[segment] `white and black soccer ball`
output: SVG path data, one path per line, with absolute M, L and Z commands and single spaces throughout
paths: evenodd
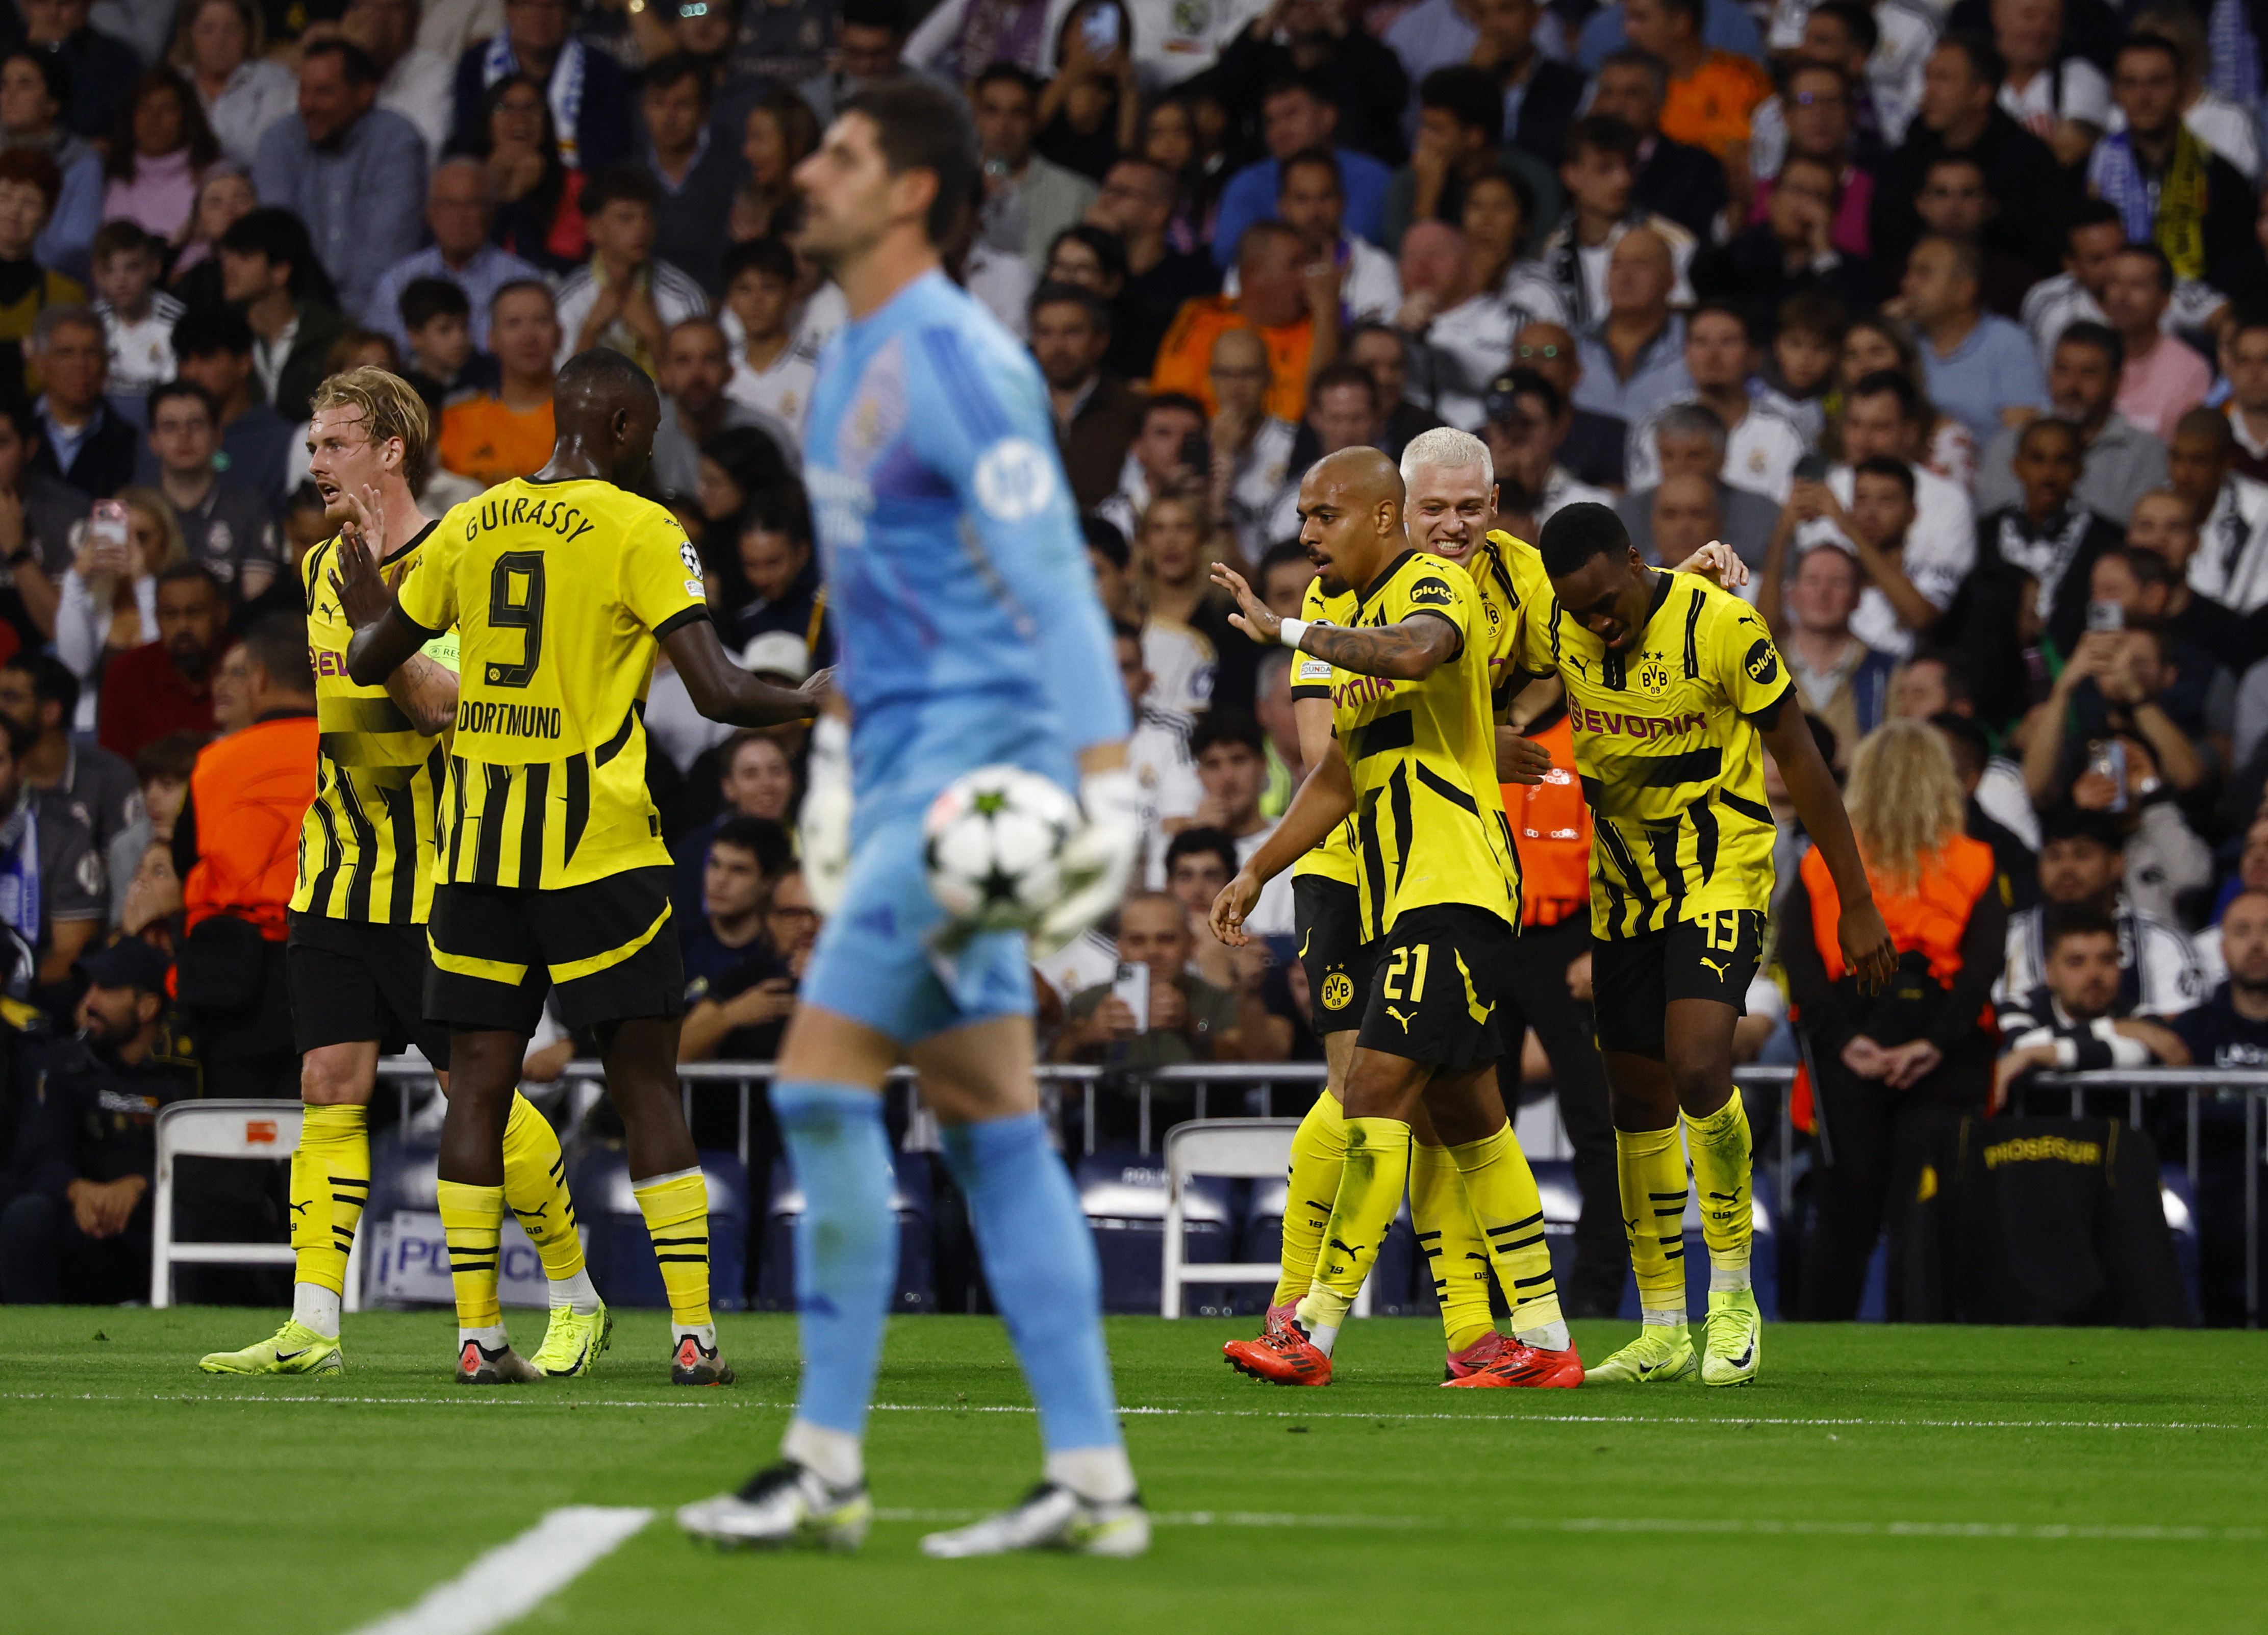
M 1020 767 L 1000 764 L 975 770 L 954 780 L 932 802 L 924 819 L 925 869 L 932 894 L 952 919 L 979 930 L 1028 930 L 1059 895 L 1062 850 L 1081 825 L 1081 814 L 1074 798 L 1053 781 Z

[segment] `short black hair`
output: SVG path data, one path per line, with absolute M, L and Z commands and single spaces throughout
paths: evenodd
M 2109 812 L 2092 810 L 2066 801 L 2043 814 L 2041 825 L 2043 848 L 2048 842 L 2073 839 L 2091 841 L 2108 851 L 2123 854 L 2125 848 L 2125 838 L 2115 818 Z
M 1061 245 L 1067 240 L 1081 243 L 1095 255 L 1104 276 L 1123 282 L 1130 271 L 1125 244 L 1121 235 L 1108 228 L 1082 222 L 1064 228 L 1055 234 L 1039 269 L 1042 274 Z
M 1341 359 L 1327 365 L 1316 372 L 1309 384 L 1307 399 L 1311 405 L 1319 400 L 1325 391 L 1338 386 L 1359 387 L 1370 400 L 1374 412 L 1380 407 L 1378 385 L 1374 377 L 1366 367 Z
M 1035 291 L 1028 303 L 1027 312 L 1034 319 L 1043 307 L 1067 304 L 1079 305 L 1091 325 L 1101 333 L 1108 334 L 1113 327 L 1108 304 L 1094 291 L 1084 286 L 1059 281 L 1043 282 Z
M 709 65 L 703 58 L 688 51 L 679 50 L 667 53 L 646 66 L 639 77 L 642 91 L 667 89 L 689 79 L 699 88 L 704 109 L 711 102 L 713 91 Z
M 1663 0 L 1665 10 L 1673 12 L 1682 12 L 1692 22 L 1697 36 L 1703 31 L 1706 13 L 1705 0 Z
M 165 734 L 144 745 L 132 759 L 137 782 L 144 784 L 161 777 L 186 783 L 191 776 L 199 751 L 209 739 L 208 735 L 179 729 Z
M 225 354 L 248 358 L 254 351 L 254 338 L 246 318 L 234 308 L 213 304 L 191 305 L 176 322 L 172 333 L 172 344 L 177 360 L 187 361 Z
M 2064 238 L 2066 247 L 2077 231 L 2094 227 L 2109 226 L 2118 228 L 2124 233 L 2124 216 L 2118 207 L 2107 200 L 2090 197 L 2080 202 L 2072 207 L 2066 226 Z
M 791 541 L 809 547 L 814 539 L 807 493 L 801 482 L 792 480 L 756 487 L 748 494 L 737 521 L 737 535 L 757 532 L 784 534 Z
M 907 33 L 902 0 L 843 0 L 839 19 L 842 26 L 883 28 L 902 36 Z
M 1928 717 L 1928 724 L 1948 740 L 1948 749 L 1955 760 L 1957 772 L 1980 774 L 1991 759 L 1991 743 L 1982 726 L 1972 717 L 1948 709 Z
M 1609 506 L 1589 501 L 1565 505 L 1552 514 L 1539 532 L 1539 547 L 1548 576 L 1557 579 L 1579 572 L 1595 556 L 1620 557 L 1631 549 L 1631 543 L 1626 525 Z
M 1320 144 L 1300 150 L 1280 163 L 1277 193 L 1280 196 L 1293 170 L 1301 167 L 1319 169 L 1328 172 L 1335 187 L 1344 199 L 1345 190 L 1343 170 L 1336 155 L 1329 146 Z
M 1123 573 L 1130 561 L 1130 550 L 1124 534 L 1117 525 L 1106 518 L 1092 513 L 1083 513 L 1079 519 L 1083 539 L 1087 548 L 1102 555 Z
M 759 817 L 735 815 L 725 819 L 711 838 L 710 847 L 732 846 L 748 852 L 755 857 L 759 871 L 768 882 L 790 870 L 795 861 L 794 848 L 784 828 L 777 821 Z
M 1568 128 L 1565 147 L 1570 159 L 1581 149 L 1617 156 L 1634 164 L 1642 141 L 1638 132 L 1625 121 L 1609 114 L 1589 114 L 1577 120 Z
M 2107 359 L 2110 374 L 2116 378 L 2123 371 L 2124 351 L 2123 339 L 2117 331 L 2102 323 L 2081 319 L 2066 326 L 2055 342 L 2056 348 L 2070 342 L 2094 347 Z
M 8 660 L 4 668 L 26 674 L 31 679 L 35 705 L 54 701 L 61 706 L 59 719 L 62 730 L 67 734 L 70 731 L 81 691 L 77 676 L 56 656 L 44 652 L 19 650 Z
M 1888 455 L 1876 455 L 1860 462 L 1854 467 L 1853 475 L 1866 474 L 1888 478 L 1899 485 L 1910 503 L 1915 501 L 1918 484 L 1913 470 L 1906 462 Z
M 225 253 L 263 256 L 271 265 L 282 262 L 291 268 L 288 289 L 296 300 L 306 293 L 317 260 L 307 228 L 296 213 L 279 207 L 256 208 L 230 225 L 222 235 L 219 248 Z
M 2170 259 L 2158 245 L 2149 240 L 2137 240 L 2124 245 L 2117 253 L 2140 257 L 2151 262 L 2157 275 L 2161 291 L 2171 293 L 2176 278 Z
M 1966 58 L 1973 77 L 1979 83 L 1999 87 L 2008 76 L 2007 60 L 1991 39 L 1981 33 L 1967 30 L 1954 30 L 1945 33 L 1937 43 L 1939 50 L 1948 48 L 1957 50 Z
M 1876 370 L 1860 377 L 1849 389 L 1845 400 L 1888 393 L 1896 398 L 1900 418 L 1908 424 L 1919 424 L 1923 417 L 1920 395 L 1915 383 L 1898 370 Z
M 1225 831 L 1217 827 L 1204 826 L 1185 829 L 1174 837 L 1167 846 L 1164 861 L 1168 878 L 1176 863 L 1184 856 L 1208 853 L 1221 861 L 1229 875 L 1233 877 L 1240 869 L 1234 839 Z
M 166 246 L 137 223 L 129 218 L 116 217 L 102 223 L 92 237 L 89 252 L 92 263 L 96 266 L 119 253 L 139 251 L 162 257 Z
M 1137 428 L 1145 425 L 1151 415 L 1160 411 L 1178 411 L 1194 415 L 1202 425 L 1210 423 L 1210 418 L 1200 400 L 1192 395 L 1180 392 L 1166 392 L 1153 394 L 1144 404 Z
M 2073 422 L 2050 415 L 2036 419 L 2026 424 L 2020 433 L 2016 449 L 2019 453 L 2036 436 L 2044 432 L 2056 432 L 2069 438 L 2075 451 L 2083 455 L 2086 445 L 2086 439 L 2080 429 Z
M 335 55 L 339 57 L 343 76 L 350 84 L 358 86 L 377 86 L 381 77 L 374 60 L 363 47 L 342 36 L 329 35 L 307 42 L 302 48 L 302 63 L 324 55 Z
M 240 635 L 250 659 L 267 672 L 272 684 L 282 691 L 312 694 L 315 686 L 308 644 L 306 616 L 288 612 L 274 612 L 258 618 Z
M 1463 127 L 1484 131 L 1492 147 L 1503 137 L 1504 92 L 1495 74 L 1470 64 L 1454 64 L 1432 70 L 1420 80 L 1418 95 L 1420 107 L 1446 111 Z
M 58 52 L 41 49 L 26 41 L 0 55 L 0 68 L 8 62 L 21 58 L 33 63 L 44 79 L 48 94 L 60 110 L 58 124 L 68 124 L 63 115 L 67 114 L 73 99 L 73 80 L 70 65 Z
M 1915 650 L 1907 662 L 1909 665 L 1926 662 L 1939 664 L 1944 671 L 1944 689 L 1949 701 L 1974 702 L 1974 686 L 1960 654 L 1943 647 L 1925 647 Z
M 614 389 L 626 390 L 632 397 L 657 393 L 652 378 L 631 357 L 602 344 L 575 355 L 559 370 L 555 386 L 555 398 L 566 400 L 587 380 L 600 392 Z
M 203 387 L 192 381 L 178 378 L 158 385 L 149 392 L 146 401 L 146 412 L 151 425 L 154 428 L 159 409 L 165 402 L 179 399 L 195 400 L 203 408 L 210 422 L 217 430 L 221 424 L 218 408 L 210 393 Z
M 2102 935 L 2117 941 L 2117 925 L 2110 914 L 2090 902 L 2047 903 L 2043 918 L 2043 949 L 2049 955 L 2065 940 L 2080 935 Z
M 1694 321 L 1703 315 L 1712 314 L 1730 319 L 1740 326 L 1744 341 L 1753 346 L 1756 340 L 1756 324 L 1751 315 L 1743 306 L 1728 300 L 1711 298 L 1703 300 L 1692 308 L 1687 316 L 1686 326 L 1689 336 Z
M 797 270 L 793 251 L 784 239 L 769 235 L 736 243 L 728 247 L 722 260 L 722 280 L 727 290 L 742 274 L 753 271 L 770 276 L 792 286 Z
M 1035 75 L 1017 63 L 1005 61 L 995 61 L 980 71 L 969 84 L 972 98 L 990 85 L 1005 83 L 1019 86 L 1037 101 L 1042 92 L 1042 84 Z
M 937 192 L 925 215 L 924 229 L 932 247 L 949 243 L 976 197 L 980 171 L 976 137 L 966 102 L 953 92 L 925 79 L 908 77 L 870 87 L 844 100 L 837 117 L 858 114 L 874 123 L 887 169 L 895 175 L 914 169 L 928 169 L 937 177 Z
M 651 210 L 657 206 L 661 196 L 659 182 L 641 166 L 621 165 L 602 169 L 591 177 L 579 195 L 578 207 L 585 222 L 596 216 L 612 203 L 622 202 L 637 203 Z
M 1823 0 L 1812 10 L 1811 16 L 1824 15 L 1840 22 L 1851 36 L 1852 45 L 1870 58 L 1880 43 L 1879 25 L 1870 8 L 1856 0 Z
M 1266 737 L 1258 722 L 1248 714 L 1216 708 L 1206 711 L 1189 734 L 1189 752 L 1193 762 L 1211 748 L 1225 744 L 1240 744 L 1263 759 L 1266 752 Z
M 1295 539 L 1279 540 L 1267 547 L 1256 567 L 1253 581 L 1256 590 L 1264 590 L 1268 576 L 1276 568 L 1289 562 L 1295 562 L 1313 572 L 1314 564 L 1306 546 Z
M 2185 67 L 2181 49 L 2173 40 L 2160 33 L 2130 33 L 2118 42 L 2113 58 L 2114 70 L 2117 59 L 2132 51 L 2142 50 L 2162 53 L 2172 64 L 2176 79 L 2183 75 Z
M 462 287 L 452 280 L 439 277 L 426 277 L 411 280 L 401 290 L 397 307 L 406 333 L 414 334 L 438 318 L 452 317 L 470 322 L 470 299 Z
M 1801 290 L 1783 300 L 1777 313 L 1777 332 L 1793 331 L 1822 339 L 1838 348 L 1848 327 L 1848 317 L 1839 301 L 1820 290 Z

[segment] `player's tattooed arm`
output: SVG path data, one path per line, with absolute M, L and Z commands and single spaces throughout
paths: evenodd
M 410 657 L 387 678 L 386 685 L 389 698 L 406 715 L 418 732 L 429 736 L 440 733 L 454 721 L 459 694 L 459 678 L 453 671 L 422 652 Z
M 1302 635 L 1300 649 L 1353 673 L 1400 680 L 1419 680 L 1458 655 L 1462 635 L 1450 620 L 1426 612 L 1388 626 L 1354 628 L 1312 623 Z
M 820 671 L 798 689 L 784 689 L 763 681 L 733 664 L 724 650 L 713 624 L 704 617 L 694 617 L 667 631 L 662 643 L 683 680 L 696 709 L 711 720 L 742 727 L 762 727 L 812 719 L 825 704 L 831 688 L 832 670 Z

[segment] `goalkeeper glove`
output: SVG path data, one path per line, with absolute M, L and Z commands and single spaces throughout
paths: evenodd
M 1086 824 L 1064 847 L 1059 861 L 1062 896 L 1041 915 L 1029 937 L 1034 957 L 1044 959 L 1061 950 L 1119 906 L 1141 844 L 1138 786 L 1131 772 L 1122 766 L 1088 774 L 1081 780 L 1079 795 Z
M 841 905 L 850 865 L 853 802 L 848 724 L 838 715 L 822 715 L 812 731 L 807 765 L 807 790 L 799 813 L 799 837 L 805 881 L 814 907 L 823 916 L 833 916 Z

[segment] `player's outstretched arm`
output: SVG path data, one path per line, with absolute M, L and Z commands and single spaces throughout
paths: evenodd
M 1249 940 L 1241 927 L 1266 883 L 1322 841 L 1355 810 L 1356 800 L 1351 773 L 1341 748 L 1335 743 L 1300 785 L 1285 815 L 1265 842 L 1218 896 L 1210 915 L 1211 927 L 1218 939 L 1229 947 L 1241 947 Z
M 1284 643 L 1288 623 L 1295 639 L 1287 644 L 1353 673 L 1400 680 L 1420 680 L 1459 653 L 1462 637 L 1457 627 L 1446 617 L 1425 612 L 1390 625 L 1359 629 L 1280 619 L 1262 603 L 1241 576 L 1222 563 L 1212 566 L 1212 581 L 1233 592 L 1240 611 L 1230 615 L 1231 623 L 1263 645 Z
M 1762 737 L 1778 766 L 1808 834 L 1823 856 L 1835 883 L 1841 908 L 1837 934 L 1846 966 L 1856 974 L 1861 993 L 1877 993 L 1888 984 L 1896 969 L 1896 952 L 1873 897 L 1841 796 L 1805 718 L 1791 696 L 1782 701 L 1770 727 L 1758 724 Z
M 662 641 L 696 709 L 708 719 L 739 727 L 762 727 L 813 718 L 821 708 L 831 683 L 831 671 L 818 671 L 799 689 L 787 690 L 763 681 L 735 666 L 726 655 L 710 620 L 696 617 L 673 629 Z

